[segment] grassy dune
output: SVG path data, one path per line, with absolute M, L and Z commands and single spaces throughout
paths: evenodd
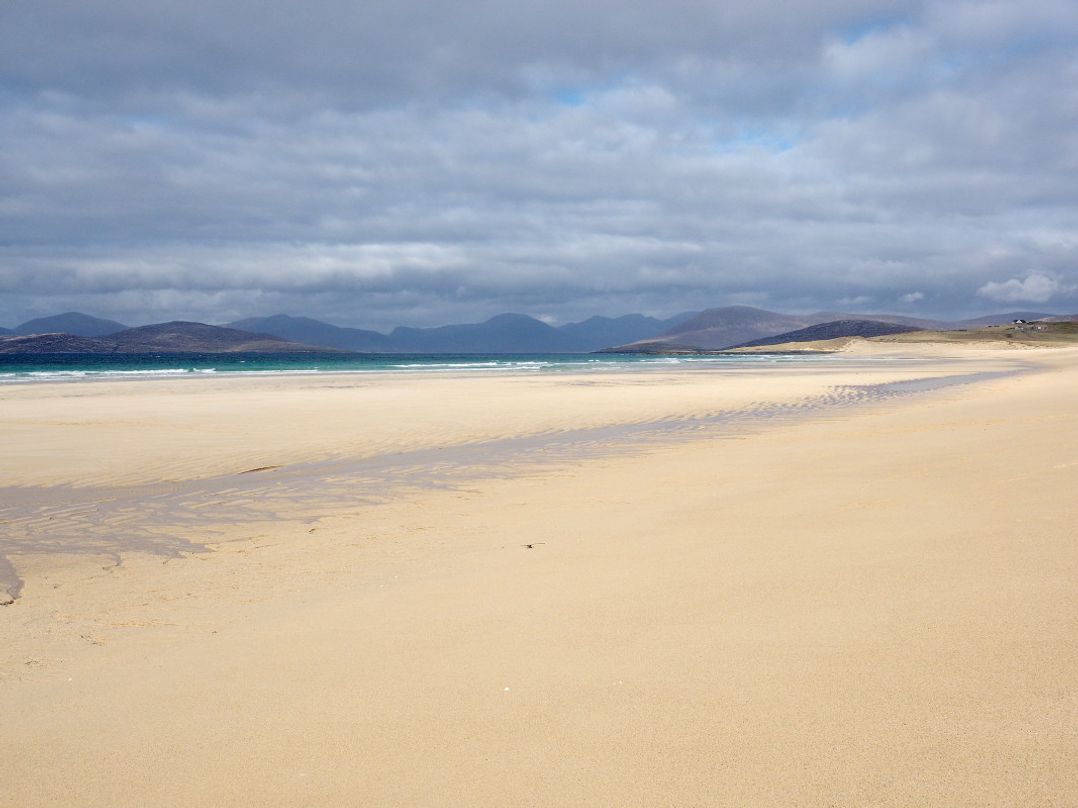
M 1062 347 L 1078 345 L 1078 322 L 1039 322 L 1023 325 L 991 326 L 959 330 L 917 331 L 868 338 L 856 337 L 842 337 L 833 339 L 783 343 L 773 345 L 732 349 L 733 353 L 813 352 L 830 352 L 846 350 L 856 345 L 881 344 L 895 345 L 910 344 L 959 344 L 972 347 L 978 345 L 998 347 L 1001 343 L 1026 347 Z
M 981 341 L 994 342 L 1005 341 L 1031 345 L 1069 345 L 1078 344 L 1078 322 L 1038 323 L 1020 325 L 990 326 L 981 328 L 943 331 L 918 331 L 871 338 L 874 342 L 976 342 Z

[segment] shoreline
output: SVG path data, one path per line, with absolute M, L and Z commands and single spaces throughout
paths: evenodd
M 690 417 L 613 424 L 468 442 L 433 449 L 423 448 L 370 456 L 261 466 L 223 475 L 180 482 L 154 482 L 131 486 L 19 486 L 0 489 L 0 511 L 6 535 L 0 535 L 0 592 L 17 599 L 23 587 L 10 557 L 37 554 L 38 537 L 45 537 L 45 555 L 106 555 L 118 559 L 131 552 L 175 558 L 208 549 L 182 538 L 217 524 L 237 525 L 276 516 L 281 508 L 295 512 L 298 500 L 311 500 L 304 517 L 312 520 L 362 489 L 362 502 L 381 504 L 401 493 L 460 486 L 494 476 L 519 476 L 686 441 L 743 438 L 763 430 L 813 419 L 832 417 L 851 408 L 864 409 L 898 398 L 924 395 L 1032 371 L 1029 366 L 1010 369 L 951 374 L 837 387 L 793 402 L 767 402 Z M 228 501 L 226 517 L 217 510 L 206 511 L 206 501 Z M 118 527 L 109 520 L 122 512 L 131 528 Z M 173 525 L 173 535 L 161 535 L 160 525 Z
M 221 369 L 210 367 L 216 359 L 227 364 L 232 355 L 224 354 L 196 363 L 207 367 L 165 367 L 141 369 L 81 369 L 19 372 L 0 368 L 0 387 L 51 384 L 82 384 L 99 382 L 145 381 L 308 376 L 345 378 L 395 376 L 491 376 L 586 373 L 591 374 L 663 371 L 671 366 L 702 370 L 725 364 L 751 367 L 767 363 L 782 364 L 804 361 L 822 364 L 841 355 L 841 351 L 825 352 L 806 351 L 741 354 L 719 352 L 699 355 L 659 354 L 604 355 L 583 354 L 559 355 L 445 355 L 445 361 L 439 361 L 440 355 L 402 355 L 401 359 L 424 358 L 430 361 L 392 364 L 382 367 L 329 368 Z M 396 355 L 365 356 L 372 364 Z M 889 360 L 906 359 L 916 361 L 922 357 L 887 356 Z M 167 358 L 156 357 L 162 365 L 169 365 Z

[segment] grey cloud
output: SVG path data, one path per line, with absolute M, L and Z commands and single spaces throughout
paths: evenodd
M 145 4 L 24 2 L 5 11 L 0 44 L 0 325 L 71 307 L 131 321 L 180 316 L 214 320 L 285 310 L 367 327 L 437 323 L 520 309 L 561 319 L 638 310 L 659 314 L 737 301 L 804 310 L 851 304 L 946 314 L 975 312 L 1041 276 L 1058 281 L 1048 302 L 1077 308 L 1078 32 L 1065 4 L 1042 0 L 1018 16 L 1007 4 L 835 2 L 818 4 L 520 3 L 508 17 L 502 4 L 363 3 L 263 4 L 212 2 Z
M 126 0 L 104 0 L 90 4 L 67 0 L 39 0 L 10 4 L 2 29 L 0 65 L 16 89 L 47 87 L 77 94 L 127 94 L 182 88 L 200 92 L 276 91 L 279 87 L 313 89 L 315 96 L 386 102 L 405 94 L 420 97 L 497 92 L 525 93 L 533 89 L 607 79 L 612 74 L 735 61 L 787 65 L 813 60 L 817 40 L 832 30 L 858 27 L 881 17 L 916 15 L 919 3 L 837 0 L 798 5 L 772 1 L 749 4 L 634 0 L 592 0 L 581 2 L 521 0 L 510 7 L 492 0 L 476 0 L 463 6 L 414 0 L 315 0 L 301 5 L 287 0 L 190 0 L 148 4 Z

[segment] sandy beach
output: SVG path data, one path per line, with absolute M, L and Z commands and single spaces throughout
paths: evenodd
M 728 371 L 678 369 L 616 374 L 303 376 L 8 385 L 0 389 L 0 549 L 6 558 L 0 579 L 15 601 L 0 611 L 0 806 L 1072 806 L 1078 804 L 1078 349 L 1006 350 L 894 345 L 862 348 L 821 362 Z

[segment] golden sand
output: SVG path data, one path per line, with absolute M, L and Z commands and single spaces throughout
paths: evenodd
M 1021 351 L 1030 372 L 868 404 L 755 423 L 734 435 L 687 429 L 621 452 L 592 447 L 549 465 L 508 462 L 443 487 L 403 487 L 377 503 L 308 491 L 293 513 L 185 525 L 183 538 L 207 548 L 175 558 L 130 551 L 119 558 L 27 551 L 12 558 L 25 585 L 15 604 L 0 608 L 0 806 L 1064 806 L 1078 804 L 1078 351 Z M 273 465 L 264 477 L 316 463 L 595 427 L 684 420 L 689 426 L 715 413 L 813 399 L 838 386 L 1015 367 L 1015 352 L 985 352 L 905 364 L 854 362 L 728 374 L 703 372 L 517 377 L 318 377 L 61 384 L 0 388 L 1 484 L 8 504 L 45 486 L 127 486 L 207 479 Z M 92 529 L 127 529 L 119 512 Z

